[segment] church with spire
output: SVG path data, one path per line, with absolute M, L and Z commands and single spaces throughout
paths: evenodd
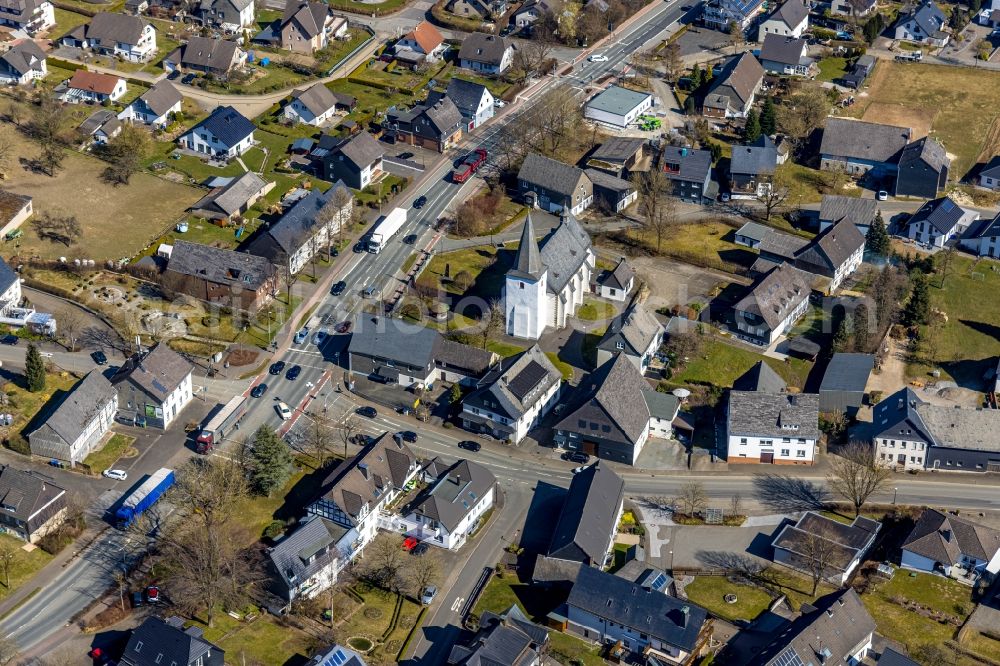
M 541 242 L 537 241 L 531 212 L 525 221 L 517 254 L 513 266 L 506 274 L 503 295 L 507 335 L 537 341 L 547 326 L 558 329 L 566 326 L 567 318 L 575 315 L 577 309 L 583 302 L 585 294 L 591 291 L 591 280 L 595 267 L 595 257 L 589 236 L 573 215 L 564 213 L 559 223 Z

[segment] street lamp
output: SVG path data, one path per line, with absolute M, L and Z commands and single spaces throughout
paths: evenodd
M 894 486 L 893 490 L 894 494 L 893 495 L 893 505 L 896 505 L 896 503 L 898 488 Z

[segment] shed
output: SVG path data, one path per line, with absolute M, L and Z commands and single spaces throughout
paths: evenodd
M 870 354 L 850 353 L 838 353 L 833 355 L 824 375 L 819 392 L 820 412 L 845 412 L 852 417 L 863 403 L 866 385 L 874 366 L 874 356 Z
M 788 340 L 787 353 L 792 356 L 812 361 L 815 361 L 821 350 L 821 348 L 819 344 L 802 336 L 796 336 Z

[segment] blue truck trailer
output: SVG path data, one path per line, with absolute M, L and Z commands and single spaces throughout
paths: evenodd
M 152 506 L 175 483 L 174 470 L 166 468 L 162 468 L 152 475 L 124 499 L 120 507 L 115 514 L 116 522 L 118 529 L 125 529 L 133 523 L 137 517 Z

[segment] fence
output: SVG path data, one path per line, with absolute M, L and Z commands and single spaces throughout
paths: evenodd
M 343 57 L 340 61 L 335 64 L 326 72 L 325 76 L 332 76 L 334 72 L 365 48 L 375 39 L 376 35 L 373 29 L 367 25 L 349 21 L 347 26 L 351 29 L 358 29 L 366 31 L 370 36 L 348 54 Z

